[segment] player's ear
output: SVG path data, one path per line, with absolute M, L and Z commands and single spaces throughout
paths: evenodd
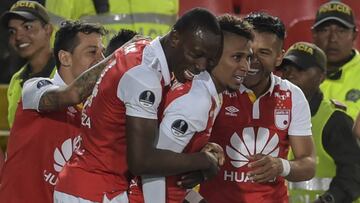
M 177 47 L 179 45 L 180 41 L 180 35 L 178 31 L 174 29 L 172 29 L 170 33 L 170 45 L 173 47 Z
M 71 53 L 64 50 L 60 50 L 58 53 L 58 58 L 62 67 L 71 67 L 72 63 L 72 60 Z

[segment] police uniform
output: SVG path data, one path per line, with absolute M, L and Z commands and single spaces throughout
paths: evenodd
M 312 128 L 316 150 L 316 157 L 317 170 L 314 178 L 308 181 L 298 182 L 290 182 L 289 186 L 291 198 L 291 202 L 298 203 L 304 203 L 314 201 L 320 195 L 324 194 L 333 198 L 334 202 L 343 202 L 341 203 L 351 202 L 360 196 L 360 149 L 357 145 L 355 139 L 352 135 L 352 131 L 353 121 L 351 117 L 344 112 L 344 106 L 333 100 L 323 99 L 323 94 L 319 92 L 309 101 L 312 117 Z
M 318 82 L 313 86 L 317 91 L 308 96 L 312 119 L 311 118 L 313 137 L 316 149 L 316 172 L 315 177 L 308 181 L 296 182 L 289 182 L 290 196 L 292 203 L 303 203 L 312 202 L 317 199 L 323 202 L 351 202 L 360 196 L 360 166 L 360 149 L 357 145 L 354 137 L 352 133 L 353 119 L 345 112 L 347 107 L 335 100 L 324 99 L 323 93 L 318 88 Z M 310 69 L 317 69 L 325 74 L 327 61 L 325 53 L 318 47 L 313 44 L 302 42 L 298 42 L 291 46 L 284 56 L 282 66 L 289 63 L 300 72 Z M 289 159 L 294 158 L 291 152 Z M 297 81 L 294 76 L 289 78 L 290 80 L 294 78 Z

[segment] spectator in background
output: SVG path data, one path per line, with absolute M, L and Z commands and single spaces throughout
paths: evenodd
M 49 22 L 49 17 L 44 7 L 37 2 L 29 1 L 18 1 L 12 6 L 10 10 L 2 15 L 1 20 L 2 24 L 7 27 L 10 34 L 9 43 L 20 56 L 26 59 L 27 63 L 16 73 L 13 75 L 9 85 L 7 94 L 9 106 L 8 107 L 8 121 L 11 128 L 14 119 L 15 113 L 21 94 L 22 87 L 25 81 L 34 77 L 49 77 L 53 75 L 55 71 L 55 59 L 54 59 L 50 44 L 50 39 L 52 32 L 52 26 Z
M 355 22 L 354 14 L 349 6 L 341 2 L 336 1 L 332 1 L 321 5 L 317 12 L 314 24 L 312 28 L 313 38 L 314 43 L 324 51 L 327 57 L 327 68 L 326 79 L 320 86 L 325 98 L 334 99 L 342 102 L 348 106 L 348 113 L 354 120 L 360 109 L 360 56 L 358 51 L 354 47 L 354 43 L 356 39 L 358 31 Z
M 357 199 L 360 195 L 360 149 L 352 135 L 353 119 L 345 113 L 346 107 L 334 99 L 324 99 L 323 94 L 320 89 L 320 84 L 326 79 L 326 65 L 327 65 L 325 53 L 319 48 L 312 44 L 304 42 L 299 42 L 290 47 L 284 57 L 282 64 L 280 68 L 284 77 L 302 89 L 309 103 L 312 117 L 312 130 L 316 148 L 316 157 L 317 163 L 315 177 L 309 181 L 299 182 L 289 182 L 290 195 L 292 203 L 321 202 L 329 202 L 350 203 Z
M 288 202 L 288 194 L 285 179 L 291 181 L 301 181 L 310 179 L 314 176 L 315 170 L 314 148 L 311 134 L 310 110 L 305 97 L 299 88 L 291 83 L 272 74 L 276 66 L 280 65 L 283 57 L 283 42 L 285 35 L 285 27 L 279 18 L 271 16 L 265 13 L 252 13 L 244 18 L 254 27 L 255 38 L 252 44 L 253 56 L 248 74 L 245 78 L 243 85 L 236 91 L 223 93 L 223 105 L 216 120 L 211 133 L 210 142 L 218 143 L 225 151 L 226 157 L 224 165 L 217 176 L 211 180 L 205 182 L 200 185 L 200 193 L 208 203 L 229 203 L 276 202 L 281 203 Z M 291 160 L 287 160 L 288 151 L 290 146 L 294 150 L 295 158 Z
M 81 108 L 78 106 L 72 106 L 68 108 L 59 108 L 52 112 L 44 112 L 44 110 L 54 110 L 47 107 L 50 106 L 58 106 L 57 104 L 62 101 L 66 94 L 54 97 L 59 92 L 60 88 L 68 85 L 78 76 L 83 72 L 103 58 L 102 36 L 105 34 L 104 28 L 98 25 L 75 22 L 66 22 L 56 34 L 54 49 L 56 55 L 55 59 L 57 64 L 58 70 L 53 79 L 45 78 L 33 78 L 28 80 L 24 85 L 22 101 L 19 104 L 17 110 L 13 128 L 11 130 L 8 144 L 7 157 L 0 178 L 0 196 L 1 202 L 11 202 L 15 203 L 30 202 L 46 203 L 52 202 L 54 186 L 57 180 L 57 175 L 60 171 L 65 163 L 72 155 L 73 151 L 79 147 L 81 140 L 79 129 L 80 123 L 80 114 Z M 86 77 L 86 83 L 79 85 L 77 90 L 81 92 L 89 85 L 91 90 L 100 72 L 98 70 L 95 77 Z M 80 96 L 73 98 L 76 94 L 69 94 L 68 98 L 74 100 Z M 72 104 L 81 103 L 80 99 Z M 39 111 L 31 111 L 27 109 L 35 109 Z

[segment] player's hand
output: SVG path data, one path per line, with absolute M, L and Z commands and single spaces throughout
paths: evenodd
M 201 151 L 204 152 L 210 153 L 217 159 L 218 165 L 218 166 L 222 166 L 224 164 L 225 160 L 224 152 L 222 147 L 219 145 L 215 143 L 210 142 L 206 144 Z
M 218 159 L 215 154 L 208 151 L 203 152 L 206 154 L 210 162 L 211 163 L 209 168 L 205 170 L 191 172 L 183 175 L 177 183 L 178 186 L 184 188 L 190 189 L 203 182 L 213 177 L 215 177 L 220 169 L 219 166 Z
M 262 183 L 274 180 L 274 179 L 282 173 L 283 169 L 282 163 L 280 159 L 268 155 L 256 154 L 257 155 L 250 156 L 249 159 L 251 161 L 248 165 L 248 167 L 253 170 L 248 172 L 249 179 L 255 181 L 253 182 Z
M 182 188 L 191 189 L 195 187 L 197 185 L 201 183 L 205 180 L 203 175 L 201 171 L 192 171 L 194 172 L 187 173 L 181 176 L 179 180 L 177 181 L 177 185 Z

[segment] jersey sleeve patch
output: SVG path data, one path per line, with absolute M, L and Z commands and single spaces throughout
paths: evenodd
M 181 119 L 177 119 L 179 120 L 176 120 L 172 123 L 171 128 L 172 134 L 179 137 L 182 136 L 184 136 L 186 132 L 188 129 L 188 125 L 186 121 Z
M 58 86 L 53 84 L 53 83 L 50 79 L 46 78 L 33 78 L 26 81 L 23 86 L 22 95 L 23 109 L 29 109 L 38 110 L 40 100 L 43 94 L 48 91 L 57 89 L 60 87 Z
M 52 85 L 53 83 L 51 81 L 47 80 L 42 80 L 38 81 L 36 87 L 37 85 L 38 90 L 39 89 L 43 87 L 48 85 Z
M 139 97 L 139 102 L 142 106 L 146 107 L 150 107 L 154 105 L 155 101 L 155 95 L 152 91 L 148 90 L 146 90 L 142 92 Z

